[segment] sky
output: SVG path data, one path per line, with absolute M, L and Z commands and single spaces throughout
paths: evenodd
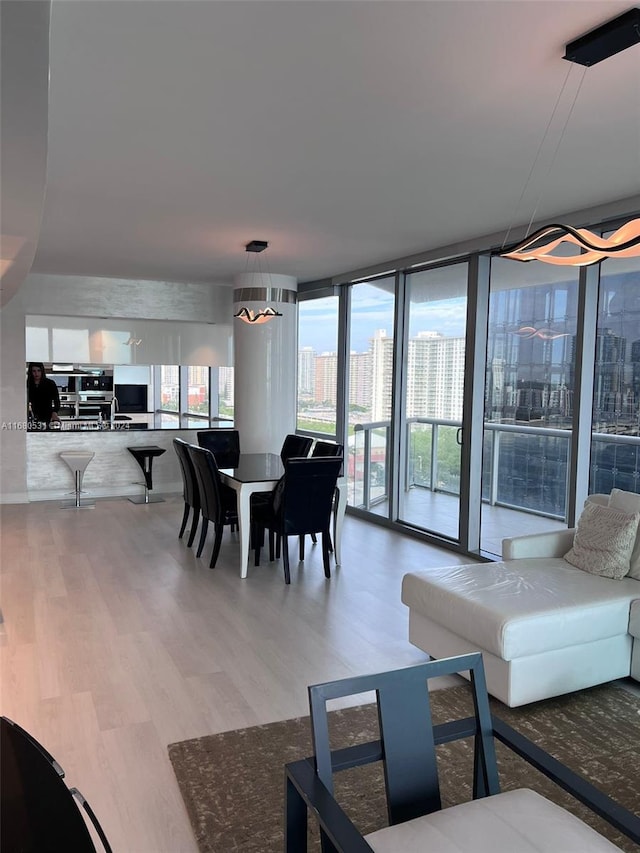
M 367 290 L 359 290 L 352 304 L 351 351 L 364 352 L 369 349 L 369 340 L 377 329 L 385 329 L 390 337 L 393 332 L 393 296 L 366 285 Z M 437 331 L 445 337 L 464 336 L 466 313 L 466 298 L 457 296 L 450 299 L 411 304 L 409 336 L 415 336 L 422 331 Z M 310 346 L 318 353 L 336 350 L 337 311 L 337 296 L 319 300 L 312 300 L 300 303 L 300 348 Z
M 409 336 L 414 338 L 421 332 L 438 332 L 444 337 L 459 337 L 465 334 L 466 311 L 465 282 L 462 287 L 460 277 L 437 281 L 422 280 L 417 273 L 410 311 Z M 599 314 L 599 326 L 626 338 L 629 344 L 640 338 L 640 273 L 633 271 L 624 273 L 604 275 L 601 287 Z M 370 339 L 378 329 L 385 329 L 390 337 L 393 332 L 394 297 L 387 279 L 377 284 L 361 283 L 353 286 L 351 312 L 352 318 L 350 347 L 352 352 L 368 351 Z M 317 353 L 336 351 L 338 297 L 329 297 L 322 299 L 299 302 L 300 329 L 299 348 L 311 346 Z M 447 293 L 452 294 L 445 298 L 433 298 Z M 433 290 L 431 300 L 427 295 Z

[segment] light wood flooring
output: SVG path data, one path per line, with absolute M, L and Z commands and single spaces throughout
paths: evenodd
M 55 503 L 1 506 L 1 538 L 0 712 L 19 723 L 41 741 L 65 769 L 67 784 L 77 786 L 92 804 L 116 853 L 195 853 L 195 843 L 167 755 L 169 742 L 307 714 L 307 684 L 409 665 L 427 658 L 407 641 L 407 611 L 400 601 L 400 582 L 405 571 L 470 561 L 457 555 L 351 517 L 345 519 L 341 568 L 332 568 L 332 580 L 324 579 L 320 545 L 313 547 L 308 539 L 305 564 L 297 565 L 297 543 L 291 540 L 292 584 L 285 587 L 280 562 L 250 568 L 247 580 L 239 579 L 237 539 L 226 529 L 217 568 L 210 571 L 211 533 L 201 560 L 177 536 L 183 503 L 177 494 L 158 504 L 136 506 L 125 499 L 99 501 L 93 510 L 63 510 Z

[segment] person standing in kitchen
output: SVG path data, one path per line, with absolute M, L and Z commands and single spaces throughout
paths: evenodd
M 27 383 L 29 415 L 39 422 L 45 423 L 48 430 L 52 421 L 60 421 L 58 414 L 60 403 L 58 388 L 55 382 L 47 377 L 45 371 L 43 363 L 30 362 L 28 366 L 28 374 Z

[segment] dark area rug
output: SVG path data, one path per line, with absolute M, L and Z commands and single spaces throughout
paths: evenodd
M 312 754 L 308 716 L 242 729 L 171 744 L 168 751 L 200 850 L 204 853 L 280 853 L 283 845 L 284 764 Z M 630 810 L 640 814 L 640 697 L 616 686 L 607 685 L 511 710 L 494 699 L 491 711 Z M 639 848 L 499 743 L 497 749 L 502 790 L 528 786 L 573 812 L 624 850 L 638 853 Z M 362 832 L 370 832 L 387 824 L 381 768 L 379 764 L 342 772 L 336 776 L 336 797 Z M 467 740 L 437 747 L 444 807 L 471 799 L 472 742 Z M 378 738 L 378 725 L 374 704 L 330 712 L 333 749 Z M 435 691 L 432 695 L 434 723 L 472 714 L 468 687 L 462 686 Z M 317 827 L 310 818 L 310 850 L 319 850 Z

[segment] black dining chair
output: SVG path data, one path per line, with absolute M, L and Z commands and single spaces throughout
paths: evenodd
M 311 452 L 311 458 L 344 456 L 344 446 L 340 443 L 321 441 L 316 441 Z M 340 488 L 336 487 L 336 495 L 333 503 L 334 527 L 335 532 L 335 512 Z M 317 538 L 315 533 L 311 533 L 312 543 L 317 544 Z M 333 550 L 330 539 L 329 546 L 330 551 Z
M 197 432 L 197 438 L 199 446 L 211 451 L 215 458 L 218 468 L 234 468 L 238 466 L 240 451 L 240 444 L 239 431 L 236 429 L 212 429 Z
M 2 715 L 0 722 L 0 845 L 2 851 L 73 851 L 77 853 L 111 853 L 111 847 L 104 831 L 90 805 L 77 788 L 67 786 L 64 769 L 34 736 L 7 717 Z M 90 826 L 97 837 L 92 837 Z
M 280 457 L 283 463 L 288 459 L 293 457 L 298 458 L 307 457 L 314 439 L 289 433 L 284 440 L 280 452 Z M 261 492 L 253 492 L 250 499 L 252 507 L 262 504 L 268 503 L 271 495 L 270 491 Z
M 200 558 L 205 542 L 209 521 L 213 522 L 215 534 L 214 543 L 209 568 L 215 568 L 221 545 L 224 526 L 229 525 L 235 526 L 238 521 L 236 494 L 234 490 L 222 483 L 216 461 L 211 451 L 194 445 L 189 445 L 189 453 L 194 467 L 200 494 L 202 518 L 201 532 L 196 556 Z
M 280 452 L 280 456 L 283 464 L 290 458 L 298 458 L 307 457 L 314 439 L 303 436 L 292 434 L 288 434 L 284 440 Z
M 173 438 L 174 449 L 177 455 L 180 466 L 183 483 L 184 510 L 179 535 L 179 539 L 183 536 L 190 512 L 193 511 L 191 527 L 187 544 L 190 548 L 193 543 L 199 521 L 200 511 L 200 495 L 194 467 L 189 452 L 189 443 L 179 438 Z
M 254 532 L 255 554 L 255 566 L 260 565 L 260 554 L 265 531 L 269 532 L 270 560 L 274 558 L 274 534 L 280 538 L 282 550 L 285 583 L 290 584 L 288 537 L 296 534 L 299 538 L 299 560 L 304 560 L 304 535 L 312 533 L 322 533 L 323 560 L 325 577 L 330 578 L 329 551 L 329 532 L 333 499 L 337 480 L 343 461 L 341 457 L 320 458 L 292 458 L 285 461 L 285 473 L 274 489 L 268 502 L 252 505 L 252 528 Z

